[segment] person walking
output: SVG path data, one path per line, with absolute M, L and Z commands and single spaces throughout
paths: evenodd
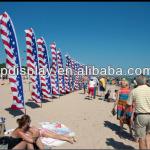
M 95 98 L 98 93 L 96 92 L 98 92 L 98 88 L 99 82 L 97 78 L 98 77 L 93 77 L 93 81 L 95 82 L 94 91 L 94 100 Z
M 99 79 L 99 85 L 100 97 L 102 97 L 104 99 L 105 92 L 106 90 L 106 79 L 103 77 Z
M 114 108 L 113 109 L 114 111 L 117 104 L 117 118 L 119 121 L 121 129 L 122 129 L 124 124 L 127 124 L 129 128 L 131 136 L 132 134 L 131 123 L 131 119 L 133 110 L 133 106 L 129 107 L 125 115 L 124 114 L 126 109 L 127 102 L 129 95 L 130 91 L 128 81 L 126 79 L 122 79 L 121 83 L 121 87 L 118 93 L 118 94 L 117 98 L 118 97 L 114 105 Z M 124 116 L 124 119 L 123 117 Z
M 94 83 L 93 78 L 91 78 L 88 85 L 88 96 L 89 98 L 91 94 L 91 99 L 93 97 L 94 99 L 94 93 L 95 81 Z
M 135 128 L 136 137 L 138 137 L 139 141 L 139 149 L 150 149 L 150 87 L 149 87 L 146 85 L 147 81 L 146 77 L 142 75 L 141 75 L 137 77 L 136 80 L 138 86 L 134 89 L 133 89 L 129 95 L 129 98 L 127 102 L 125 113 L 126 113 L 128 108 L 135 103 L 135 116 L 134 120 Z M 124 115 L 125 117 L 125 114 Z

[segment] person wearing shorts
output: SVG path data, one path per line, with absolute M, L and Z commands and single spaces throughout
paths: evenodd
M 135 104 L 135 115 L 134 119 L 135 129 L 136 136 L 139 140 L 139 149 L 150 149 L 150 86 L 149 88 L 146 84 L 147 80 L 145 76 L 141 75 L 137 77 L 136 80 L 138 87 L 137 87 L 131 91 L 130 95 L 129 93 L 129 98 L 127 102 L 127 106 L 126 109 L 133 104 L 133 101 Z
M 88 96 L 90 96 L 91 94 L 91 99 L 93 95 L 93 99 L 94 97 L 94 91 L 95 83 L 93 79 L 90 79 L 88 86 Z

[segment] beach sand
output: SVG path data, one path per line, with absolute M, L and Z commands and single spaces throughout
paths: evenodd
M 79 91 L 68 94 L 64 96 L 60 96 L 60 98 L 55 99 L 51 102 L 46 102 L 42 104 L 42 108 L 37 106 L 36 104 L 31 102 L 27 102 L 30 97 L 29 87 L 28 82 L 24 80 L 24 87 L 25 99 L 27 103 L 26 108 L 28 113 L 31 117 L 32 121 L 31 125 L 39 126 L 39 122 L 48 121 L 52 122 L 53 121 L 59 121 L 67 126 L 76 133 L 77 142 L 73 144 L 66 143 L 59 147 L 55 147 L 54 149 L 58 148 L 59 149 L 118 149 L 138 149 L 138 144 L 132 141 L 129 137 L 129 132 L 127 126 L 124 126 L 126 129 L 122 135 L 121 139 L 118 134 L 119 130 L 119 123 L 116 118 L 116 116 L 112 116 L 111 111 L 114 103 L 109 103 L 101 100 L 97 97 L 93 100 L 89 100 L 85 99 L 85 94 L 84 96 L 83 91 Z M 4 81 L 0 81 L 0 116 L 1 116 L 6 118 L 6 128 L 9 129 L 17 127 L 16 119 L 21 116 L 21 113 L 9 110 L 12 103 L 12 95 L 8 81 Z M 108 89 L 115 89 L 115 86 L 109 86 Z M 1 85 L 2 82 L 5 82 L 5 84 Z

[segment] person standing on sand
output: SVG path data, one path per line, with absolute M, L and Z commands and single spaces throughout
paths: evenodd
M 95 82 L 94 93 L 94 100 L 96 96 L 97 95 L 99 82 L 97 78 L 98 77 L 93 77 L 93 81 Z
M 134 120 L 135 128 L 136 137 L 140 138 L 139 139 L 139 149 L 150 149 L 150 86 L 149 88 L 146 84 L 147 80 L 145 76 L 141 75 L 137 77 L 136 80 L 138 87 L 132 90 L 129 96 L 129 100 L 128 100 L 125 112 L 127 112 L 127 110 L 134 102 L 135 104 L 135 116 Z
M 84 93 L 85 95 L 86 91 L 88 82 L 88 79 L 85 75 L 82 80 Z
M 93 99 L 94 97 L 94 93 L 95 81 L 94 83 L 93 78 L 91 78 L 88 85 L 88 96 L 90 96 L 91 94 L 91 99 L 93 95 Z
M 103 77 L 99 79 L 99 91 L 103 93 L 100 95 L 100 96 L 104 98 L 105 93 L 106 89 L 106 81 L 104 77 Z
M 118 93 L 117 99 L 114 105 L 114 108 L 113 109 L 114 111 L 117 104 L 117 118 L 119 121 L 121 129 L 122 127 L 123 129 L 123 125 L 126 124 L 129 126 L 130 133 L 132 136 L 131 123 L 131 118 L 132 116 L 133 108 L 132 106 L 128 108 L 127 112 L 124 118 L 122 118 L 124 115 L 125 110 L 127 103 L 127 102 L 129 95 L 130 91 L 128 81 L 124 79 L 121 82 L 121 87 Z

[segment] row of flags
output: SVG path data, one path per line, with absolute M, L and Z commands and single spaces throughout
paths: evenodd
M 79 67 L 83 67 L 81 64 L 74 60 L 69 56 L 65 55 L 66 60 L 66 64 L 65 68 L 63 68 L 63 60 L 61 51 L 56 49 L 56 44 L 54 41 L 50 46 L 52 59 L 51 66 L 49 58 L 47 46 L 45 41 L 43 37 L 36 39 L 36 37 L 33 29 L 31 28 L 25 30 L 26 47 L 26 51 L 27 57 L 26 56 L 27 64 L 27 69 L 32 70 L 32 74 L 30 78 L 32 85 L 31 99 L 37 103 L 41 103 L 42 99 L 48 98 L 52 98 L 53 95 L 59 95 L 69 93 L 80 89 L 82 85 L 79 81 L 82 77 L 81 75 L 74 75 L 74 73 L 77 73 Z M 10 17 L 5 11 L 0 17 L 0 32 L 3 44 L 5 49 L 6 55 L 6 67 L 13 71 L 13 67 L 18 68 L 19 71 L 18 74 L 12 75 L 8 75 L 9 80 L 13 97 L 13 103 L 11 107 L 13 109 L 23 109 L 25 106 L 22 77 L 21 74 L 21 65 L 19 49 L 16 35 L 14 27 Z M 71 68 L 73 72 L 69 74 L 59 74 L 58 72 L 59 68 L 68 69 Z M 41 68 L 45 70 L 46 75 L 39 75 Z M 48 72 L 51 73 L 49 76 Z

